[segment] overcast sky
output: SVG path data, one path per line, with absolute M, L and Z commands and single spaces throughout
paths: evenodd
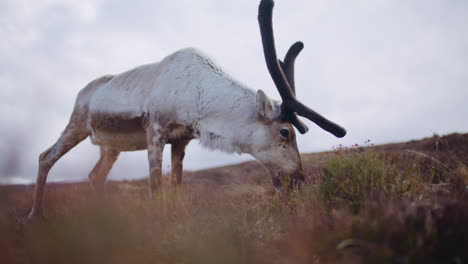
M 272 98 L 280 99 L 264 63 L 257 21 L 258 0 L 221 1 L 217 0 L 153 0 L 1 0 L 0 8 L 0 182 L 33 182 L 36 177 L 38 155 L 54 143 L 67 123 L 77 94 L 89 81 L 106 74 L 117 74 L 142 64 L 154 62 L 181 48 L 196 47 L 208 54 L 235 78 L 255 90 L 262 89 Z M 359 144 L 368 139 L 377 144 L 402 141 L 455 132 L 468 132 L 468 29 L 468 0 L 357 0 L 353 1 L 323 0 L 277 0 L 274 12 L 274 23 L 278 52 L 282 57 L 292 43 L 301 39 L 306 46 L 296 62 L 296 85 L 300 101 L 348 129 L 348 136 L 338 139 L 306 120 L 311 131 L 298 137 L 300 152 L 329 151 L 333 146 Z M 100 151 L 87 139 L 61 159 L 51 171 L 48 181 L 85 179 L 97 160 Z M 195 139 L 189 144 L 184 166 L 190 170 L 234 163 L 251 158 L 247 155 L 225 154 L 203 149 Z M 148 170 L 146 152 L 122 153 L 110 175 L 111 180 L 145 176 Z M 164 170 L 168 170 L 170 148 L 166 148 Z

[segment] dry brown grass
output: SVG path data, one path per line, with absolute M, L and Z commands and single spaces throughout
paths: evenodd
M 457 134 L 458 145 L 434 150 L 426 140 L 413 150 L 443 162 L 444 166 L 421 155 L 409 152 L 404 148 L 397 150 L 394 144 L 386 151 L 380 147 L 369 149 L 354 148 L 331 153 L 304 156 L 309 183 L 300 190 L 296 190 L 286 197 L 274 193 L 268 182 L 260 179 L 266 175 L 250 163 L 242 175 L 242 167 L 228 169 L 236 173 L 235 180 L 226 179 L 209 184 L 211 175 L 221 175 L 213 170 L 195 173 L 206 173 L 202 181 L 197 183 L 195 179 L 175 190 L 167 185 L 154 199 L 149 199 L 146 182 L 109 182 L 106 200 L 95 199 L 88 183 L 62 184 L 49 184 L 46 193 L 46 220 L 26 222 L 25 218 L 31 204 L 32 188 L 21 186 L 0 187 L 0 263 L 317 263 L 468 263 L 468 206 L 466 188 L 468 181 L 468 170 L 464 161 L 468 154 L 458 149 L 467 149 Z M 434 138 L 432 144 L 442 144 L 444 138 Z

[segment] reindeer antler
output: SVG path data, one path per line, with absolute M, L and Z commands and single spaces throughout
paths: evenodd
M 259 7 L 258 19 L 259 23 L 264 53 L 267 67 L 274 82 L 282 99 L 282 117 L 290 122 L 302 133 L 307 131 L 305 125 L 296 118 L 295 113 L 301 116 L 305 117 L 315 123 L 323 129 L 333 134 L 338 137 L 343 137 L 346 133 L 345 129 L 322 116 L 313 110 L 304 105 L 295 98 L 295 90 L 288 81 L 288 79 L 280 66 L 280 62 L 277 58 L 272 23 L 272 13 L 274 5 L 274 0 L 261 0 Z M 292 50 L 290 56 L 290 62 L 286 63 L 288 54 L 285 59 L 285 70 L 288 71 L 289 80 L 293 80 L 294 84 L 293 68 L 294 60 L 302 48 L 297 51 Z
M 297 41 L 292 45 L 291 46 L 285 56 L 284 61 L 279 61 L 283 72 L 285 75 L 292 91 L 295 96 L 296 94 L 295 89 L 294 68 L 295 64 L 294 64 L 297 57 L 304 47 L 304 45 L 301 41 Z
M 286 54 L 285 59 L 284 57 L 284 62 L 280 60 L 279 62 L 282 70 L 286 77 L 292 91 L 294 95 L 296 95 L 295 88 L 295 82 L 294 67 L 296 58 L 302 50 L 304 48 L 304 44 L 299 41 L 292 45 Z M 296 127 L 301 134 L 308 132 L 308 127 L 298 118 L 296 113 L 288 112 L 286 118 L 292 125 Z

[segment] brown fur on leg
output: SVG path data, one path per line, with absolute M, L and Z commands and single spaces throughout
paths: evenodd
M 183 167 L 183 161 L 185 154 L 185 149 L 188 144 L 190 140 L 182 140 L 184 141 L 179 141 L 171 145 L 171 182 L 173 186 L 175 186 L 180 185 L 182 181 Z
M 119 151 L 109 149 L 102 147 L 100 149 L 100 158 L 93 169 L 88 176 L 91 184 L 96 194 L 100 195 L 104 195 L 104 186 L 108 175 L 113 165 L 117 159 L 120 153 Z

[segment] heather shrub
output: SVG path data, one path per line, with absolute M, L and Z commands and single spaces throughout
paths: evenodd
M 335 152 L 334 156 L 330 158 L 327 164 L 323 169 L 324 177 L 319 189 L 321 197 L 330 208 L 348 207 L 354 213 L 359 212 L 362 203 L 374 193 L 378 192 L 403 194 L 407 192 L 413 192 L 419 189 L 418 182 L 413 178 L 414 174 L 409 170 L 399 168 L 396 164 L 395 159 L 391 156 L 369 150 L 355 149 L 349 150 L 340 150 Z
M 456 199 L 445 196 L 438 196 L 431 200 L 422 200 L 411 198 L 392 198 L 382 194 L 374 194 L 372 200 L 367 200 L 362 206 L 362 210 L 357 214 L 352 214 L 344 208 L 331 211 L 325 208 L 318 203 L 290 218 L 289 228 L 278 244 L 278 249 L 280 253 L 280 263 L 347 263 L 405 263 L 409 264 L 428 263 L 468 263 L 468 247 L 465 242 L 468 237 L 468 201 L 461 199 Z
M 466 263 L 468 259 L 468 247 L 465 242 L 468 237 L 468 228 L 466 224 L 468 220 L 468 201 L 450 198 L 445 196 L 441 196 L 431 201 L 413 200 L 407 199 L 395 200 L 384 198 L 377 198 L 365 206 L 362 214 L 354 220 L 351 232 L 351 237 L 360 243 L 361 253 L 365 258 L 367 263 Z

